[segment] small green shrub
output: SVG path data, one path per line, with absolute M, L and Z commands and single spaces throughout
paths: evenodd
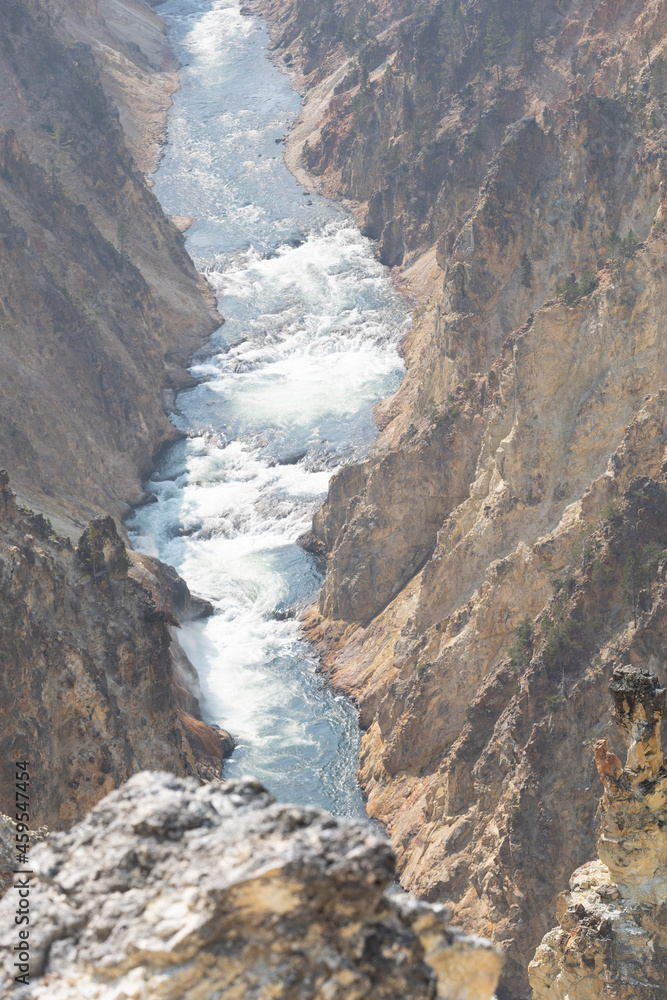
M 636 626 L 642 592 L 645 591 L 645 598 L 652 599 L 652 588 L 657 572 L 658 563 L 664 554 L 663 548 L 654 542 L 649 542 L 638 551 L 633 548 L 628 554 L 625 564 L 621 587 L 623 599 L 629 606 L 632 612 L 634 622 Z
M 641 244 L 634 231 L 631 228 L 621 242 L 621 252 L 623 257 L 628 258 L 634 257 Z
M 617 502 L 613 500 L 603 506 L 600 510 L 600 515 L 602 520 L 612 523 L 616 521 L 620 516 L 620 511 Z
M 469 109 L 475 102 L 474 91 L 471 83 L 469 82 L 461 92 L 460 97 L 464 108 Z
M 83 57 L 76 64 L 72 72 L 72 79 L 76 91 L 83 106 L 87 108 L 96 124 L 100 126 L 107 113 L 107 102 L 94 65 Z
M 572 572 L 567 571 L 561 575 L 556 575 L 550 578 L 550 583 L 554 595 L 556 595 L 563 591 L 570 594 L 574 588 L 575 584 L 575 578 Z
M 508 650 L 514 672 L 527 669 L 532 659 L 534 635 L 533 621 L 527 614 L 515 630 L 515 637 Z
M 606 244 L 613 258 L 622 258 L 629 259 L 635 256 L 641 244 L 633 229 L 630 229 L 624 237 L 620 237 L 616 230 L 612 230 L 607 239 Z
M 581 623 L 574 619 L 568 612 L 568 592 L 564 587 L 552 601 L 542 620 L 541 631 L 543 639 L 542 654 L 545 663 L 548 667 L 563 666 L 566 660 L 575 652 L 579 650 L 580 646 L 578 639 Z
M 578 282 L 573 272 L 564 281 L 557 284 L 555 291 L 557 296 L 564 299 L 566 305 L 571 306 L 575 305 L 580 299 L 589 294 L 597 287 L 597 278 L 594 272 L 590 271 L 585 271 Z
M 530 288 L 532 284 L 532 264 L 528 254 L 524 251 L 520 258 L 521 276 L 521 283 L 525 288 Z

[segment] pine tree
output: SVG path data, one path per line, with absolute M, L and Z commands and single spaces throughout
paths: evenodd
M 498 15 L 494 12 L 488 20 L 485 36 L 485 46 L 484 53 L 487 64 L 495 67 L 497 75 L 498 85 L 500 82 L 500 65 L 503 60 L 509 45 L 509 40 L 502 21 Z
M 532 284 L 532 264 L 527 252 L 524 251 L 521 256 L 520 262 L 521 270 L 521 284 L 528 288 L 530 288 Z

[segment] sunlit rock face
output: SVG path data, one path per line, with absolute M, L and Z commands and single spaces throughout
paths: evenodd
M 614 704 L 613 716 L 627 750 L 625 767 L 609 748 L 606 738 L 598 741 L 593 750 L 604 793 L 600 804 L 601 828 L 598 840 L 599 859 L 577 869 L 570 882 L 570 892 L 560 895 L 558 911 L 560 926 L 546 934 L 528 971 L 536 1000 L 585 1000 L 611 997 L 641 1000 L 667 997 L 667 774 L 660 742 L 660 726 L 665 713 L 666 692 L 650 672 L 629 665 L 615 669 L 610 686 Z
M 377 409 L 383 430 L 366 462 L 337 472 L 304 544 L 326 557 L 326 580 L 307 622 L 333 684 L 356 700 L 363 729 L 359 774 L 368 809 L 389 830 L 403 886 L 424 898 L 448 902 L 457 922 L 500 943 L 507 956 L 499 996 L 523 999 L 529 992 L 526 970 L 538 944 L 556 921 L 556 899 L 572 872 L 595 854 L 595 766 L 588 746 L 610 733 L 606 694 L 613 668 L 629 662 L 652 666 L 664 687 L 664 576 L 660 575 L 643 608 L 624 599 L 623 581 L 633 549 L 667 545 L 663 470 L 667 401 L 664 374 L 665 157 L 664 64 L 667 6 L 657 0 L 568 4 L 539 0 L 529 5 L 534 42 L 531 54 L 519 42 L 518 6 L 485 0 L 425 5 L 379 0 L 357 25 L 354 43 L 344 4 L 255 0 L 272 20 L 274 57 L 287 65 L 305 96 L 304 110 L 286 142 L 286 162 L 312 187 L 349 197 L 385 263 L 400 266 L 400 278 L 420 302 L 404 348 L 406 375 L 396 395 Z M 501 75 L 482 65 L 491 17 L 503 19 L 511 41 Z M 513 658 L 517 629 L 532 619 L 533 648 Z M 560 624 L 570 637 L 556 654 L 545 636 L 566 605 Z M 632 234 L 643 245 L 617 255 L 610 245 Z M 585 273 L 594 282 L 566 293 Z
M 387 842 L 366 823 L 337 819 L 320 809 L 280 805 L 253 779 L 200 786 L 195 779 L 143 771 L 98 804 L 86 819 L 66 833 L 53 835 L 30 858 L 38 875 L 31 888 L 31 985 L 16 990 L 18 1000 L 109 1000 L 121 997 L 148 1000 L 202 1000 L 206 998 L 296 998 L 348 1000 L 376 997 L 399 1000 L 491 1000 L 503 960 L 491 943 L 449 929 L 446 908 L 384 894 L 394 875 L 394 856 Z M 4 960 L 0 995 L 12 991 L 13 958 Z M 0 904 L 4 927 L 10 927 L 14 902 L 10 891 Z M 1 940 L 11 955 L 11 934 Z

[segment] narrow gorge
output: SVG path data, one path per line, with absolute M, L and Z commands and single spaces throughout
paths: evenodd
M 8 0 L 0 5 L 0 348 L 4 377 L 0 419 L 0 745 L 6 762 L 30 755 L 34 777 L 35 931 L 31 986 L 15 989 L 10 959 L 3 964 L 2 996 L 28 998 L 368 998 L 666 1000 L 665 770 L 660 741 L 667 676 L 667 381 L 664 376 L 667 107 L 667 9 L 661 0 L 248 0 L 69 0 Z M 2 948 L 12 949 L 10 889 L 0 903 Z M 13 825 L 1 819 L 3 874 L 10 871 Z M 3 784 L 0 812 L 13 816 L 12 784 Z
M 128 523 L 133 545 L 175 566 L 192 589 L 212 602 L 215 612 L 208 620 L 185 625 L 178 636 L 200 676 L 208 717 L 231 731 L 240 744 L 224 773 L 231 777 L 254 774 L 282 801 L 325 806 L 339 815 L 365 815 L 355 776 L 359 737 L 355 711 L 342 697 L 334 697 L 315 669 L 315 656 L 299 636 L 298 612 L 315 597 L 322 578 L 316 557 L 296 547 L 337 466 L 364 456 L 375 432 L 372 406 L 400 383 L 403 366 L 396 347 L 409 326 L 409 311 L 348 214 L 294 182 L 282 160 L 282 140 L 300 105 L 297 96 L 267 58 L 267 34 L 260 22 L 235 6 L 168 0 L 160 9 L 181 66 L 181 83 L 170 117 L 169 140 L 153 189 L 166 209 L 194 220 L 186 235 L 187 247 L 215 290 L 226 322 L 197 355 L 191 371 L 201 382 L 180 393 L 173 421 L 186 438 L 166 451 L 149 486 L 157 502 L 140 508 Z

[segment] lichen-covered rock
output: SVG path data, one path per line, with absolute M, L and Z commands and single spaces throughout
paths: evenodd
M 667 773 L 660 745 L 660 726 L 665 713 L 666 692 L 650 672 L 626 665 L 615 670 L 610 686 L 614 702 L 614 719 L 628 751 L 625 767 L 610 749 L 606 738 L 597 742 L 593 751 L 604 792 L 600 805 L 602 824 L 598 841 L 599 859 L 580 867 L 571 878 L 570 891 L 559 898 L 558 915 L 560 926 L 546 934 L 528 970 L 535 1000 L 650 1000 L 667 999 Z
M 13 991 L 12 933 L 6 933 L 15 904 L 10 892 L 0 904 L 1 944 L 5 950 L 0 993 L 21 1000 L 233 1000 L 307 1000 L 402 1000 L 442 998 L 449 1000 L 490 1000 L 500 971 L 501 957 L 489 943 L 449 929 L 446 908 L 384 894 L 394 874 L 394 858 L 387 842 L 363 822 L 336 819 L 322 810 L 279 805 L 251 778 L 205 786 L 165 773 L 138 773 L 94 808 L 87 818 L 67 833 L 54 835 L 30 857 L 38 876 L 31 884 L 31 983 Z

